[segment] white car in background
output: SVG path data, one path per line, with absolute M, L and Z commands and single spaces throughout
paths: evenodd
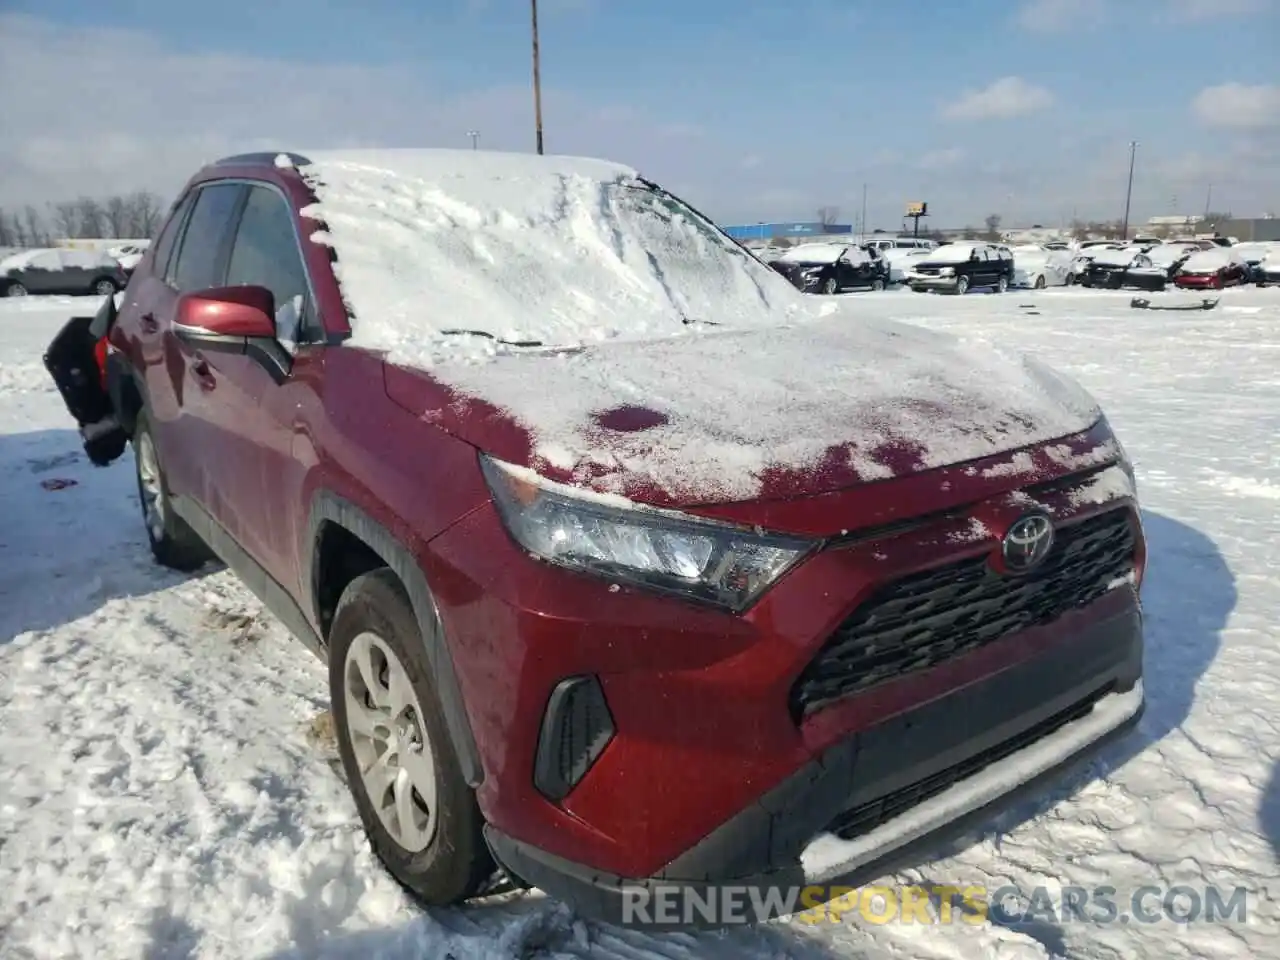
M 886 262 L 889 270 L 888 281 L 889 286 L 904 284 L 913 264 L 925 258 L 933 252 L 931 248 L 892 247 L 880 250 L 881 255 Z
M 1041 245 L 1027 244 L 1011 248 L 1014 264 L 1014 287 L 1042 289 L 1048 286 L 1073 285 L 1077 276 L 1073 268 L 1074 258 L 1068 250 L 1050 249 Z
M 150 242 L 134 242 L 110 248 L 107 252 L 112 257 L 120 264 L 127 274 L 131 274 L 145 254 Z

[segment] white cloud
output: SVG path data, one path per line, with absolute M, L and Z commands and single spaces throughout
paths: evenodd
M 0 206 L 148 188 L 169 196 L 201 165 L 219 156 L 246 150 L 335 148 L 365 146 L 469 146 L 468 130 L 478 130 L 482 148 L 531 151 L 534 141 L 532 92 L 525 86 L 498 86 L 450 96 L 429 86 L 417 64 L 370 66 L 300 62 L 214 53 L 181 53 L 142 32 L 61 25 L 27 16 L 0 13 Z M 716 167 L 714 150 L 689 151 L 687 143 L 701 131 L 675 117 L 656 117 L 625 106 L 602 104 L 568 91 L 544 87 L 545 140 L 549 151 L 606 156 L 634 164 L 660 180 L 678 174 L 700 181 Z
M 1252 130 L 1261 130 L 1280 127 L 1280 86 L 1250 85 L 1233 82 L 1203 89 L 1193 100 L 1191 106 L 1192 111 L 1202 123 L 1210 126 Z
M 1008 119 L 1045 109 L 1053 103 L 1053 96 L 1049 91 L 1016 76 L 1008 76 L 995 81 L 986 88 L 965 91 L 955 100 L 942 105 L 941 112 L 944 118 L 954 120 Z
M 1022 28 L 1035 33 L 1056 33 L 1098 24 L 1108 14 L 1104 0 L 1029 0 L 1017 11 L 1016 20 Z

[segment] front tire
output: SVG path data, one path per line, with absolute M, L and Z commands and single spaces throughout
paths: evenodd
M 871 289 L 873 291 L 883 291 L 885 288 L 885 282 L 881 279 L 877 279 L 872 282 Z
M 112 296 L 118 291 L 118 287 L 114 281 L 108 278 L 101 278 L 95 282 L 93 289 L 95 294 L 101 296 Z
M 838 293 L 839 289 L 839 285 L 838 280 L 834 277 L 830 277 L 822 284 L 822 290 L 824 294 L 831 295 Z
M 345 775 L 371 846 L 394 879 L 423 904 L 440 906 L 457 903 L 481 892 L 495 868 L 482 834 L 483 818 L 455 754 L 432 679 L 419 624 L 403 588 L 390 569 L 382 568 L 356 578 L 341 595 L 329 636 L 329 676 L 334 725 Z
M 144 524 L 153 556 L 160 565 L 184 572 L 194 571 L 213 558 L 211 551 L 185 521 L 174 512 L 169 492 L 148 415 L 144 409 L 137 416 L 133 438 L 137 487 Z
M 5 289 L 5 296 L 10 297 L 23 297 L 28 295 L 28 290 L 24 285 L 18 282 L 11 282 Z
M 967 294 L 970 285 L 968 277 L 962 276 L 957 279 L 955 288 L 956 294 L 961 296 Z
M 1038 275 L 1034 285 L 1034 289 L 1041 290 L 1045 289 L 1047 285 L 1046 278 L 1042 275 Z

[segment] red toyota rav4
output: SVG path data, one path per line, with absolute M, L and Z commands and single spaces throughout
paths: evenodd
M 327 661 L 342 763 L 371 845 L 397 879 L 429 904 L 472 896 L 498 866 L 593 915 L 619 919 L 634 892 L 866 879 L 928 853 L 944 833 L 962 829 L 1138 721 L 1143 706 L 1140 584 L 1146 554 L 1129 462 L 1092 397 L 1045 365 L 859 313 L 857 299 L 806 297 L 669 192 L 618 165 L 578 159 L 419 150 L 231 157 L 192 178 L 122 297 L 48 360 L 101 461 L 134 447 L 142 514 L 156 559 L 183 570 L 219 556 L 301 640 Z M 91 369 L 96 336 L 105 336 L 104 399 Z

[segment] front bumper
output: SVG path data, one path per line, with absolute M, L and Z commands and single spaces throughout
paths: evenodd
M 954 276 L 947 277 L 915 274 L 907 276 L 906 282 L 914 290 L 946 290 L 954 292 L 956 290 L 958 277 Z
M 1180 275 L 1174 279 L 1175 286 L 1185 289 L 1205 289 L 1216 288 L 1221 283 L 1217 275 Z
M 1141 615 L 1135 606 L 1081 630 L 1067 646 L 901 715 L 834 745 L 648 878 L 625 878 L 550 854 L 486 826 L 486 837 L 497 859 L 520 878 L 569 903 L 582 914 L 615 923 L 664 927 L 717 926 L 724 922 L 697 905 L 722 903 L 730 892 L 754 905 L 750 921 L 763 921 L 792 912 L 797 901 L 813 907 L 833 894 L 798 893 L 808 885 L 854 887 L 922 860 L 947 839 L 964 834 L 1019 799 L 1046 790 L 1070 766 L 1136 726 L 1143 712 Z

